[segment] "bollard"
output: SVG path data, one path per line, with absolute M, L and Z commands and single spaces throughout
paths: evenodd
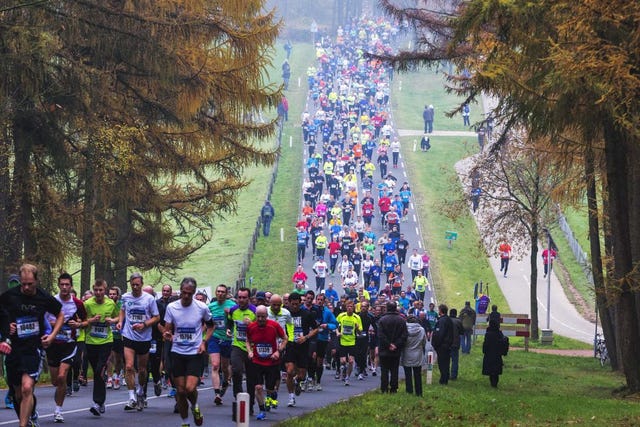
M 250 409 L 249 407 L 250 403 L 250 398 L 248 393 L 237 393 L 236 416 L 236 427 L 249 427 L 250 415 L 249 417 Z
M 301 85 L 301 79 L 302 78 L 298 77 L 298 86 L 300 89 Z
M 289 141 L 289 146 L 292 147 L 292 136 L 290 136 Z
M 282 227 L 280 230 L 280 238 L 281 242 L 284 242 L 284 230 Z
M 434 352 L 430 351 L 427 354 L 427 370 L 426 379 L 427 385 L 431 385 L 432 383 L 433 367 L 433 353 Z
M 413 141 L 413 152 L 416 152 L 417 146 L 417 141 L 415 138 Z

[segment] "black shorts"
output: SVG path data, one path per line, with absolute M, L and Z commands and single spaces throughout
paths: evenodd
M 112 347 L 111 351 L 118 354 L 123 355 L 124 347 L 123 341 L 122 338 L 117 338 L 119 339 L 114 338 Z
M 37 382 L 41 373 L 44 356 L 44 351 L 37 348 L 33 349 L 25 348 L 13 348 L 11 354 L 6 356 L 5 363 L 7 381 L 9 385 L 16 387 L 20 387 L 22 383 L 22 378 L 23 374 L 27 374 Z
M 324 358 L 326 353 L 329 342 L 327 341 L 317 340 L 316 347 L 316 358 Z
M 285 363 L 294 363 L 297 368 L 306 369 L 309 364 L 309 360 L 308 343 L 297 344 L 291 342 L 287 343 L 287 344 L 286 351 L 284 357 Z
M 171 351 L 172 377 L 185 377 L 187 376 L 200 377 L 203 369 L 203 358 L 202 354 L 188 355 L 182 355 Z
M 63 363 L 70 365 L 72 365 L 75 357 L 76 357 L 78 347 L 76 342 L 72 342 L 70 343 L 53 343 L 50 347 L 45 350 L 46 352 L 48 366 L 55 368 L 59 367 Z
M 151 341 L 135 341 L 127 338 L 123 336 L 123 347 L 133 349 L 136 355 L 143 355 L 148 354 L 151 346 Z
M 338 357 L 343 358 L 355 357 L 356 355 L 356 347 L 355 345 L 351 346 L 347 346 L 339 345 L 338 348 Z
M 265 366 L 254 363 L 249 363 L 249 371 L 248 375 L 252 378 L 254 384 L 264 384 L 266 390 L 275 390 L 277 385 L 281 378 L 280 373 L 280 368 L 279 364 L 271 366 Z

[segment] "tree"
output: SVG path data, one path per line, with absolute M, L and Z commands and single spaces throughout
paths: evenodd
M 5 264 L 12 265 L 22 256 L 60 269 L 60 257 L 38 250 L 38 232 L 59 228 L 67 238 L 54 253 L 67 255 L 81 247 L 83 266 L 83 288 L 89 287 L 87 262 L 95 265 L 97 275 L 125 284 L 127 266 L 172 271 L 211 236 L 213 219 L 234 211 L 236 193 L 247 184 L 242 171 L 248 164 L 268 164 L 275 159 L 275 150 L 261 147 L 259 141 L 274 134 L 275 122 L 259 124 L 244 120 L 247 111 L 273 106 L 281 96 L 277 87 L 264 84 L 264 73 L 278 29 L 271 13 L 262 13 L 262 1 L 146 1 L 133 3 L 86 0 L 39 4 L 3 14 L 0 38 L 4 46 L 1 71 L 7 78 L 1 83 L 6 103 L 11 151 L 8 158 L 16 165 L 13 181 L 19 203 L 14 203 L 16 220 L 8 237 L 14 240 L 15 253 Z M 48 224 L 43 216 L 52 205 L 44 196 L 64 207 Z M 38 188 L 42 194 L 40 201 L 32 198 Z M 34 167 L 42 172 L 35 175 L 29 173 Z
M 557 157 L 568 159 L 577 153 L 586 159 L 585 168 L 605 166 L 594 173 L 604 178 L 604 197 L 607 251 L 611 252 L 611 268 L 604 291 L 610 308 L 599 306 L 600 310 L 612 310 L 612 316 L 602 316 L 603 321 L 614 320 L 614 328 L 604 327 L 608 342 L 615 342 L 629 393 L 640 391 L 640 192 L 640 113 L 637 94 L 640 88 L 640 4 L 632 0 L 601 2 L 595 0 L 530 2 L 518 0 L 507 2 L 476 0 L 455 3 L 456 11 L 452 14 L 421 8 L 405 9 L 395 6 L 393 1 L 382 0 L 384 7 L 395 16 L 410 19 L 423 35 L 437 35 L 436 39 L 424 37 L 417 50 L 386 58 L 401 69 L 445 58 L 454 61 L 459 68 L 471 70 L 469 74 L 451 77 L 451 90 L 464 95 L 466 102 L 484 92 L 498 98 L 497 118 L 507 130 L 515 123 L 526 124 L 526 132 L 534 138 L 545 136 L 555 141 Z M 589 149 L 597 149 L 599 140 L 604 148 L 602 163 L 589 162 Z M 590 240 L 599 239 L 601 231 L 592 224 Z M 498 151 L 507 140 L 502 136 L 494 148 Z M 580 135 L 580 139 L 565 138 L 567 134 Z

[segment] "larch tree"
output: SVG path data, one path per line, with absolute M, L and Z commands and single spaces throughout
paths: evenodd
M 82 260 L 82 289 L 88 288 L 92 264 L 96 275 L 125 286 L 127 266 L 171 272 L 211 237 L 213 220 L 234 211 L 237 193 L 248 184 L 243 172 L 248 165 L 273 163 L 277 152 L 273 145 L 259 142 L 274 135 L 275 121 L 261 124 L 245 119 L 253 109 L 273 107 L 280 98 L 279 87 L 267 84 L 265 75 L 279 27 L 272 12 L 263 10 L 263 1 L 81 1 L 42 2 L 0 15 L 0 37 L 13 48 L 10 58 L 15 62 L 31 48 L 28 43 L 10 44 L 11 34 L 32 23 L 30 38 L 40 38 L 48 44 L 37 51 L 43 58 L 25 58 L 37 82 L 29 92 L 30 109 L 25 114 L 30 122 L 42 117 L 48 131 L 30 139 L 45 148 L 37 153 L 28 138 L 13 130 L 18 120 L 8 120 L 6 134 L 14 148 L 8 155 L 9 163 L 32 162 L 37 155 L 47 167 L 48 175 L 32 177 L 15 193 L 30 194 L 43 187 L 71 216 L 59 219 L 68 241 L 59 250 L 68 253 L 75 250 Z M 27 257 L 41 264 L 48 256 L 25 250 L 39 240 L 23 232 L 11 234 L 20 249 L 13 258 Z M 28 225 L 45 213 L 48 206 L 29 197 L 30 206 L 16 205 L 15 217 Z M 9 100 L 2 106 L 15 116 L 16 93 L 24 91 L 22 78 L 11 78 L 2 90 Z M 59 269 L 59 258 L 47 263 Z M 16 64 L 6 72 L 14 71 L 22 65 Z M 45 90 L 44 82 L 55 82 Z M 44 230 L 43 223 L 34 228 Z
M 516 123 L 524 124 L 531 137 L 545 136 L 556 142 L 558 157 L 579 155 L 585 163 L 585 176 L 589 179 L 598 176 L 603 184 L 604 226 L 597 230 L 595 220 L 590 223 L 590 240 L 598 240 L 604 229 L 606 248 L 611 257 L 604 290 L 606 303 L 599 306 L 606 336 L 610 353 L 617 351 L 618 361 L 626 377 L 627 393 L 640 392 L 640 112 L 638 96 L 640 85 L 640 5 L 636 0 L 521 1 L 498 2 L 490 0 L 455 1 L 447 11 L 434 7 L 436 2 L 427 1 L 412 9 L 392 0 L 381 0 L 388 13 L 413 23 L 419 35 L 417 49 L 386 58 L 402 70 L 447 58 L 470 73 L 463 76 L 451 76 L 452 90 L 464 96 L 466 102 L 484 93 L 499 99 L 495 114 L 503 129 L 509 130 Z M 588 189 L 591 209 L 596 209 L 592 179 Z M 502 136 L 494 147 L 498 151 L 507 140 Z M 567 134 L 581 135 L 581 139 L 561 138 Z M 601 260 L 593 263 L 593 268 L 602 270 Z M 596 158 L 602 158 L 603 162 L 592 162 Z

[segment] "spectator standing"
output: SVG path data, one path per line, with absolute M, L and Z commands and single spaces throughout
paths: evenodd
M 402 364 L 404 370 L 406 383 L 406 392 L 409 394 L 415 393 L 418 397 L 422 397 L 422 367 L 425 357 L 426 334 L 424 328 L 420 325 L 418 317 L 410 314 L 407 318 L 407 330 L 408 332 L 406 344 L 402 352 L 400 363 Z
M 432 347 L 436 350 L 440 375 L 439 383 L 442 385 L 447 385 L 450 378 L 451 347 L 453 343 L 454 328 L 453 323 L 447 314 L 448 312 L 448 307 L 444 304 L 440 304 L 438 308 L 438 317 L 432 337 Z
M 265 237 L 269 235 L 270 231 L 270 225 L 272 220 L 275 215 L 275 211 L 269 200 L 266 200 L 264 205 L 261 210 L 261 219 L 263 226 L 263 234 Z
M 489 322 L 486 332 L 483 345 L 483 363 L 482 374 L 489 376 L 491 386 L 495 388 L 498 384 L 499 378 L 503 371 L 503 361 L 502 356 L 508 354 L 508 340 L 499 329 L 500 322 L 492 318 Z
M 453 332 L 453 339 L 451 347 L 451 369 L 450 380 L 456 380 L 458 375 L 459 357 L 461 338 L 464 334 L 463 326 L 461 320 L 457 316 L 457 310 L 453 307 L 449 312 L 449 316 L 453 324 L 454 331 Z
M 394 302 L 387 302 L 386 309 L 386 314 L 383 315 L 378 322 L 379 357 L 381 369 L 381 389 L 382 393 L 396 393 L 398 388 L 398 373 L 401 353 L 407 341 L 408 334 L 406 322 L 399 314 L 397 310 L 397 304 Z
M 471 346 L 471 337 L 473 333 L 473 329 L 476 321 L 476 313 L 474 309 L 470 306 L 470 301 L 466 301 L 464 308 L 460 312 L 460 319 L 462 323 L 464 333 L 461 339 L 461 350 L 463 354 L 470 354 Z
M 430 104 L 429 106 L 425 105 L 425 107 L 423 112 L 424 128 L 424 132 L 429 134 L 433 132 L 434 111 L 434 107 Z

